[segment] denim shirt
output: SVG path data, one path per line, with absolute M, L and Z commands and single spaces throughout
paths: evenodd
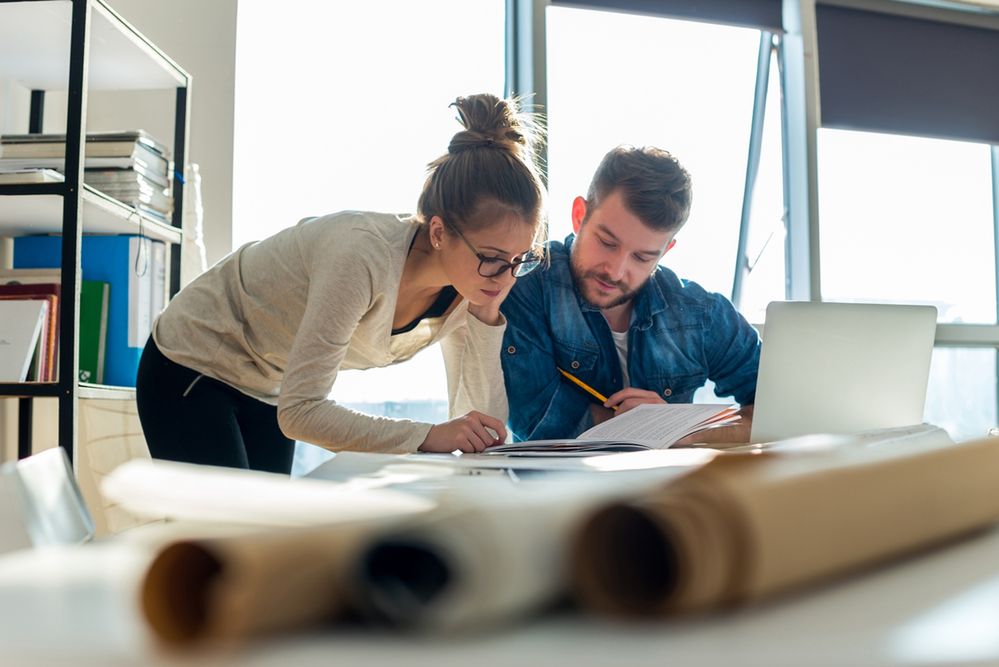
M 585 302 L 574 287 L 568 259 L 574 236 L 570 235 L 564 243 L 550 242 L 550 264 L 518 279 L 500 308 L 508 321 L 501 355 L 510 412 L 510 426 L 516 440 L 572 438 L 593 425 L 589 407 L 594 399 L 558 374 L 561 367 L 608 397 L 622 388 L 622 374 L 610 327 L 601 311 Z M 628 371 L 630 386 L 653 391 L 670 403 L 690 403 L 694 392 L 709 379 L 715 383 L 717 396 L 732 396 L 743 406 L 754 402 L 760 350 L 759 334 L 722 294 L 708 292 L 694 282 L 680 279 L 671 271 L 660 265 L 636 295 L 628 335 Z

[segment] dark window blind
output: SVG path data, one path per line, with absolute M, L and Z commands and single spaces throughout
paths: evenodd
M 999 144 L 999 30 L 819 4 L 816 9 L 822 126 L 828 127 L 918 135 Z
M 748 27 L 777 32 L 782 30 L 781 0 L 551 0 L 552 6 L 564 6 L 641 14 L 690 20 L 711 23 L 718 23 Z

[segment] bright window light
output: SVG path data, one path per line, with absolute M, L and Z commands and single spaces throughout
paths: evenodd
M 928 304 L 936 306 L 940 323 L 996 323 L 994 240 L 989 146 L 974 143 L 850 131 L 824 129 L 819 131 L 818 156 L 822 298 L 829 301 L 860 301 Z
M 551 237 L 561 239 L 571 231 L 570 206 L 574 196 L 585 195 L 591 176 L 603 154 L 618 144 L 651 145 L 671 151 L 691 173 L 694 185 L 692 216 L 678 236 L 678 246 L 665 257 L 664 265 L 710 290 L 731 295 L 745 176 L 760 34 L 758 30 L 642 16 L 566 8 L 548 8 L 548 91 Z M 776 188 L 776 201 L 780 201 L 780 171 L 772 175 L 761 174 L 760 188 Z M 775 106 L 771 114 L 779 129 L 779 114 Z M 768 134 L 779 141 L 779 131 Z M 771 298 L 783 298 L 782 290 Z M 779 165 L 780 147 L 775 152 Z
M 822 298 L 827 301 L 910 303 L 936 305 L 940 323 L 996 323 L 995 265 L 989 146 L 967 142 L 829 129 L 819 130 L 818 157 Z M 983 437 L 989 427 L 996 425 L 996 353 L 994 349 L 936 348 L 932 359 L 924 420 L 943 427 L 957 440 Z
M 429 162 L 445 152 L 451 136 L 461 128 L 448 104 L 458 96 L 484 92 L 502 95 L 504 82 L 504 0 L 410 2 L 402 0 L 341 3 L 289 0 L 278 6 L 262 2 L 240 2 L 237 31 L 234 196 L 234 243 L 238 245 L 273 234 L 303 218 L 347 209 L 413 213 Z M 376 410 L 380 404 L 399 415 L 422 419 L 428 415 L 398 414 L 400 403 L 437 414 L 433 401 L 447 401 L 445 374 L 437 345 L 402 364 L 385 369 L 341 372 L 331 396 L 343 402 Z

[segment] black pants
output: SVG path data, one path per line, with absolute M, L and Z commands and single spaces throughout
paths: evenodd
M 294 451 L 294 441 L 284 436 L 278 425 L 276 407 L 254 399 L 223 383 L 167 359 L 150 338 L 143 351 L 137 376 L 137 403 L 139 417 L 152 458 L 274 472 L 290 473 Z

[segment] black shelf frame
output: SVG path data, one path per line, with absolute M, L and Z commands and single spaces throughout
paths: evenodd
M 19 184 L 5 184 L 0 187 L 0 193 L 7 195 L 65 195 L 66 189 L 64 183 L 23 183 Z
M 173 190 L 174 203 L 172 227 L 182 230 L 184 177 L 187 131 L 190 114 L 190 76 L 102 0 L 62 0 L 71 2 L 71 17 L 64 182 L 10 185 L 3 187 L 3 195 L 58 195 L 63 197 L 62 223 L 60 325 L 58 344 L 59 376 L 55 383 L 0 383 L 0 397 L 18 397 L 18 459 L 32 454 L 33 399 L 45 397 L 58 398 L 58 442 L 72 462 L 78 435 L 78 414 L 80 394 L 78 341 L 79 337 L 79 268 L 81 264 L 83 185 L 91 27 L 94 11 L 102 11 L 115 26 L 132 37 L 166 69 L 183 82 L 176 90 L 174 149 L 173 156 L 175 167 Z M 42 133 L 45 98 L 45 90 L 31 90 L 29 115 L 29 133 Z M 170 245 L 171 296 L 179 292 L 181 250 L 179 242 Z M 108 397 L 117 394 L 126 398 L 134 394 L 134 387 L 90 386 L 95 396 Z M 49 2 L 53 0 L 0 0 L 0 4 L 11 2 Z

